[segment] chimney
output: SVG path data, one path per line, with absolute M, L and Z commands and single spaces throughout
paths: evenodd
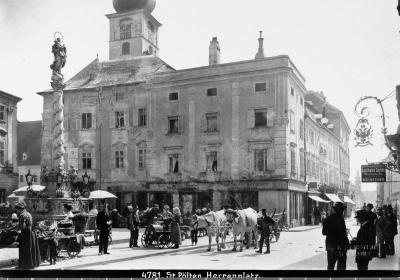
M 260 32 L 260 38 L 258 39 L 259 43 L 259 47 L 258 52 L 255 57 L 255 59 L 261 59 L 265 58 L 264 52 L 263 45 L 264 38 L 262 38 L 262 31 L 258 31 Z
M 217 37 L 213 37 L 209 47 L 209 65 L 215 65 L 220 63 L 220 48 L 219 43 L 217 39 Z

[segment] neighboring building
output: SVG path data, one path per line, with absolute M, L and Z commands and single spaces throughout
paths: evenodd
M 365 201 L 366 201 L 363 193 L 361 190 L 361 181 L 360 172 L 358 171 L 356 175 L 354 184 L 350 183 L 349 194 L 350 198 L 354 201 L 356 205 L 354 206 L 358 209 L 361 209 L 363 206 Z
M 4 203 L 6 199 L 18 185 L 18 180 L 17 173 L 18 169 L 17 160 L 17 103 L 23 99 L 0 90 L 0 203 Z
M 325 96 L 321 93 L 309 91 L 305 98 L 306 107 L 305 118 L 305 159 L 304 163 L 305 175 L 310 195 L 307 201 L 306 206 L 308 217 L 308 221 L 311 222 L 312 209 L 315 207 L 329 209 L 327 202 L 344 201 L 349 201 L 349 152 L 348 143 L 350 131 L 342 112 L 327 102 Z
M 41 169 L 41 152 L 42 130 L 42 121 L 32 121 L 28 122 L 18 122 L 17 134 L 18 140 L 17 139 L 18 162 L 19 188 L 27 185 L 25 177 L 29 170 L 33 177 L 33 184 L 39 184 L 40 173 Z
M 116 207 L 120 210 L 127 201 L 133 201 L 142 209 L 154 203 L 180 207 L 186 216 L 194 209 L 208 206 L 218 211 L 222 206 L 264 208 L 269 212 L 285 210 L 292 225 L 296 226 L 304 223 L 307 192 L 303 166 L 304 152 L 304 102 L 306 93 L 305 80 L 288 56 L 263 57 L 262 37 L 256 59 L 224 64 L 220 64 L 220 47 L 216 37 L 210 43 L 210 65 L 191 69 L 175 70 L 158 57 L 158 23 L 146 9 L 126 8 L 116 5 L 118 13 L 106 16 L 110 19 L 110 61 L 99 62 L 97 58 L 65 84 L 64 95 L 66 166 L 77 166 L 80 177 L 86 171 L 90 176 L 95 188 L 111 191 L 119 197 Z M 43 96 L 43 109 L 42 164 L 54 168 L 52 156 L 53 96 L 50 90 L 37 93 Z
M 377 204 L 381 206 L 385 204 L 387 205 L 391 204 L 394 208 L 396 206 L 399 210 L 400 202 L 400 176 L 399 172 L 386 169 L 386 183 L 377 183 L 377 198 L 376 200 Z M 382 162 L 392 162 L 393 158 L 391 152 Z

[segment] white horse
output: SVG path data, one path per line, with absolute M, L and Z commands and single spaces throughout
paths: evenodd
M 207 234 L 209 238 L 209 245 L 207 251 L 211 251 L 211 247 L 212 237 L 214 235 L 216 236 L 217 250 L 221 252 L 221 248 L 225 248 L 226 230 L 225 225 L 226 227 L 227 220 L 223 210 L 216 212 L 210 212 L 206 214 L 199 216 L 195 215 L 194 214 L 191 227 L 196 228 L 207 228 Z M 221 244 L 220 246 L 219 238 L 221 235 Z
M 234 210 L 230 209 L 225 211 L 225 214 L 227 218 L 227 221 L 231 223 L 233 227 L 234 247 L 232 251 L 237 251 L 237 246 L 236 244 L 237 240 L 237 236 L 240 235 L 240 251 L 244 250 L 243 249 L 243 242 L 245 238 L 246 232 L 251 239 L 252 234 L 254 234 L 256 240 L 258 240 L 257 221 L 257 216 L 258 218 L 257 212 L 251 208 L 247 208 L 242 210 Z M 248 242 L 246 248 L 248 249 L 250 246 L 250 242 Z M 256 241 L 255 250 L 258 247 Z

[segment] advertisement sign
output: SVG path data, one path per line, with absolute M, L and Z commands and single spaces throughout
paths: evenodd
M 382 182 L 386 182 L 386 166 L 383 164 L 370 164 L 368 165 L 362 165 L 361 167 L 362 183 L 371 183 Z

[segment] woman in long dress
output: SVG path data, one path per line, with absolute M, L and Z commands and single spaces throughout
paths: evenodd
M 20 202 L 15 205 L 15 208 L 19 214 L 19 225 L 21 232 L 19 236 L 19 269 L 32 269 L 39 266 L 41 261 L 38 239 L 36 233 L 32 230 L 33 222 L 31 214 L 27 212 L 25 204 Z
M 181 237 L 180 228 L 179 226 L 182 222 L 181 214 L 179 209 L 180 208 L 176 207 L 173 209 L 173 213 L 171 225 L 171 240 L 174 245 L 175 243 L 174 249 L 177 249 L 181 243 Z

